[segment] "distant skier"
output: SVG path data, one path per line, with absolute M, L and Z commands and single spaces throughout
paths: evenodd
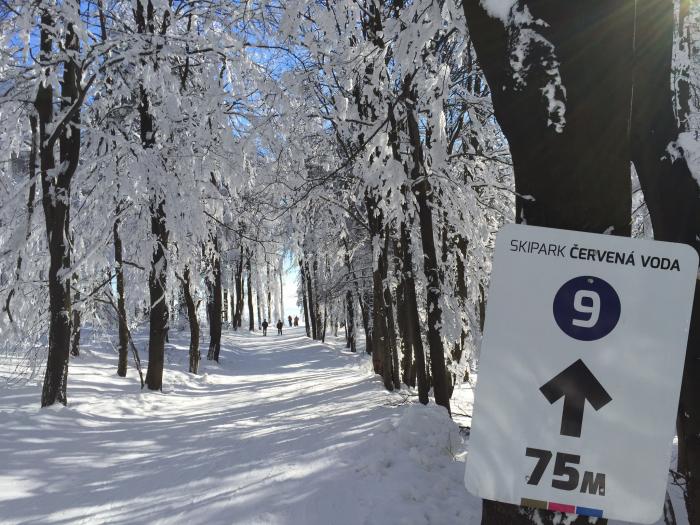
M 294 317 L 294 322 L 293 324 L 296 328 L 299 324 L 299 317 L 297 316 Z
M 267 320 L 265 319 L 262 323 L 263 336 L 266 336 L 267 332 L 268 324 Z
M 285 324 L 281 321 L 283 320 L 278 320 L 277 324 L 276 325 L 278 331 L 278 335 L 282 335 L 282 329 L 284 325 Z
M 290 314 L 288 317 L 288 321 L 289 327 L 292 327 L 292 317 Z

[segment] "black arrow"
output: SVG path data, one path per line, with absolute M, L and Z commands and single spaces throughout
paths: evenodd
M 580 438 L 582 425 L 585 401 L 587 400 L 593 407 L 597 411 L 612 400 L 610 396 L 585 364 L 579 359 L 540 388 L 540 390 L 550 403 L 554 403 L 563 396 L 564 400 L 560 434 Z

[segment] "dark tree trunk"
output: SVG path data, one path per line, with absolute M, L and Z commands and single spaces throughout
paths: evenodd
M 256 286 L 256 301 L 257 313 L 258 327 L 259 331 L 261 329 L 262 317 L 261 297 L 261 293 L 259 287 L 260 286 Z M 255 281 L 259 283 L 259 280 L 255 279 L 257 280 Z
M 631 121 L 632 159 L 639 178 L 650 214 L 655 238 L 659 240 L 685 243 L 700 251 L 700 194 L 697 183 L 692 177 L 682 151 L 677 151 L 675 156 L 668 154 L 678 135 L 679 128 L 674 114 L 673 95 L 669 81 L 672 63 L 674 22 L 673 3 L 656 0 L 638 2 L 635 28 L 634 87 Z M 681 390 L 677 422 L 678 442 L 678 469 L 686 477 L 686 502 L 689 524 L 700 525 L 700 413 L 700 385 L 697 379 L 700 375 L 700 287 L 697 281 Z M 689 87 L 682 78 L 678 83 L 679 115 L 681 129 L 687 126 L 687 100 Z M 681 21 L 686 7 L 681 3 Z M 681 44 L 690 45 L 681 38 Z
M 224 323 L 228 323 L 229 301 L 228 290 L 226 289 L 222 289 L 223 296 L 222 309 L 222 318 Z
M 311 329 L 312 339 L 317 340 L 318 338 L 318 329 L 316 321 L 317 319 L 315 308 L 316 308 L 315 303 L 310 272 L 309 269 L 308 262 L 305 261 L 305 269 L 307 292 L 307 298 L 309 310 L 309 320 L 311 325 Z
M 151 182 L 150 214 L 151 218 L 151 231 L 155 243 L 153 251 L 149 276 L 149 297 L 150 301 L 149 320 L 149 360 L 146 377 L 146 384 L 150 390 L 162 390 L 165 344 L 167 337 L 169 315 L 167 306 L 166 291 L 168 233 L 165 212 L 165 200 L 155 188 L 155 183 Z M 153 116 L 150 110 L 150 99 L 142 81 L 139 90 L 139 103 L 140 135 L 141 145 L 144 151 L 155 147 L 155 129 Z M 152 2 L 148 1 L 146 13 L 144 14 L 143 0 L 137 0 L 135 14 L 138 34 L 154 33 L 154 8 Z
M 406 335 L 415 356 L 415 370 L 418 388 L 419 400 L 423 405 L 428 404 L 429 399 L 428 395 L 429 389 L 425 356 L 420 326 L 420 322 L 413 270 L 412 251 L 412 245 L 408 228 L 405 224 L 401 224 L 401 236 L 402 276 L 404 284 L 405 312 L 405 319 L 407 327 Z
M 146 377 L 146 384 L 150 390 L 162 390 L 162 378 L 163 374 L 165 345 L 167 334 L 169 317 L 166 298 L 166 290 L 167 260 L 165 254 L 167 248 L 168 234 L 165 222 L 164 202 L 162 199 L 157 206 L 151 205 L 151 219 L 152 233 L 157 240 L 152 259 L 151 271 L 149 273 L 149 286 L 150 306 L 149 321 L 150 325 L 149 332 L 149 360 Z
M 215 253 L 212 259 L 212 273 L 211 280 L 207 280 L 208 288 L 208 300 L 209 320 L 210 340 L 207 358 L 209 360 L 219 361 L 219 356 L 221 343 L 222 323 L 222 293 L 221 270 L 221 262 L 218 241 L 218 239 L 214 239 Z
M 119 232 L 120 219 L 116 218 L 113 227 L 114 255 L 115 259 L 115 273 L 117 297 L 118 331 L 118 362 L 117 375 L 125 378 L 127 370 L 128 350 L 128 335 L 129 337 L 125 305 L 125 288 L 123 266 L 123 250 L 122 243 Z M 119 217 L 121 211 L 120 206 L 117 206 L 117 217 Z
M 242 327 L 242 317 L 245 305 L 245 296 L 244 275 L 244 271 L 243 250 L 241 247 L 241 258 L 239 262 L 237 277 L 237 288 L 239 291 L 237 302 L 237 327 L 240 328 Z
M 300 274 L 302 295 L 304 316 L 305 328 L 306 333 L 307 337 L 311 337 L 309 316 L 308 303 L 306 288 L 306 280 L 304 266 L 305 266 L 301 259 L 299 262 L 300 270 Z
M 433 205 L 433 192 L 427 177 L 422 175 L 422 167 L 424 163 L 423 153 L 418 123 L 413 112 L 409 111 L 407 118 L 409 136 L 412 148 L 413 160 L 413 169 L 411 175 L 414 182 L 413 192 L 418 204 L 418 220 L 420 228 L 422 245 L 424 257 L 423 264 L 427 282 L 427 340 L 429 347 L 432 384 L 436 403 L 446 408 L 450 413 L 449 390 L 449 382 L 446 369 L 443 343 L 441 335 L 442 317 L 442 312 L 440 304 L 441 282 L 435 244 L 432 211 Z
M 53 109 L 53 89 L 49 83 L 41 83 L 38 88 L 35 104 L 38 116 L 40 169 L 43 197 L 42 201 L 45 218 L 50 260 L 48 279 L 50 316 L 48 357 L 42 392 L 41 405 L 46 406 L 59 402 L 65 405 L 67 401 L 67 379 L 71 332 L 69 313 L 71 309 L 69 278 L 62 274 L 63 270 L 70 268 L 70 248 L 68 244 L 70 193 L 70 182 L 78 164 L 80 149 L 79 112 L 60 130 L 60 165 L 58 174 L 52 172 L 55 168 L 54 143 L 49 138 L 52 133 Z M 61 108 L 65 111 L 77 101 L 80 79 L 80 72 L 76 63 L 69 59 L 64 65 Z M 49 12 L 44 10 L 41 15 L 41 27 L 39 39 L 41 63 L 48 64 L 52 62 L 53 41 L 52 36 L 54 22 Z M 66 49 L 73 51 L 79 50 L 79 42 L 71 24 L 68 24 L 66 35 Z
M 347 289 L 345 301 L 346 311 L 346 321 L 345 325 L 347 338 L 346 347 L 350 348 L 351 352 L 356 352 L 355 318 L 354 309 L 353 296 L 351 291 Z
M 632 54 L 635 2 L 612 2 L 608 0 L 590 0 L 586 2 L 525 2 L 535 20 L 545 21 L 532 28 L 554 47 L 562 84 L 566 88 L 565 123 L 559 115 L 548 114 L 549 102 L 541 89 L 551 82 L 551 49 L 541 42 L 532 44 L 527 61 L 529 68 L 525 85 L 514 80 L 509 43 L 514 37 L 499 20 L 489 17 L 478 0 L 466 0 L 463 4 L 471 38 L 491 90 L 495 114 L 510 145 L 516 180 L 516 211 L 518 219 L 532 225 L 629 236 L 631 210 L 629 116 L 632 90 Z M 482 523 L 515 525 L 531 523 L 536 512 L 538 522 L 548 524 L 557 517 L 554 513 L 484 501 Z M 589 523 L 588 518 L 579 517 L 573 523 Z M 563 100 L 563 93 L 559 90 L 555 95 Z
M 457 233 L 456 238 L 455 247 L 458 252 L 456 256 L 456 276 L 457 282 L 455 292 L 462 313 L 466 313 L 466 308 L 468 308 L 468 294 L 466 278 L 466 269 L 464 263 L 467 253 L 467 240 L 462 236 Z M 467 337 L 466 331 L 462 328 L 459 341 L 454 344 L 452 356 L 454 362 L 459 363 L 462 359 L 465 348 Z M 451 399 L 455 385 L 468 380 L 469 373 L 467 368 L 463 377 L 458 377 L 453 373 L 449 395 Z M 471 330 L 475 330 L 474 326 Z
M 320 304 L 321 295 L 319 292 L 318 265 L 317 259 L 314 256 L 312 277 L 314 294 L 313 293 L 314 304 L 314 308 L 313 308 L 315 315 L 314 323 L 316 328 L 317 339 L 325 338 L 325 319 L 323 319 Z
M 72 312 L 71 335 L 71 348 L 70 352 L 71 356 L 77 357 L 80 353 L 79 348 L 80 344 L 81 324 L 81 314 L 79 309 L 75 307 L 75 302 L 80 301 L 80 293 L 76 291 L 74 298 Z M 77 281 L 77 275 L 74 275 L 74 279 Z
M 393 391 L 392 358 L 391 342 L 388 327 L 388 306 L 385 301 L 384 285 L 388 272 L 388 262 L 387 245 L 385 241 L 384 220 L 383 214 L 378 207 L 374 198 L 369 196 L 365 198 L 367 210 L 368 220 L 372 237 L 373 256 L 373 271 L 372 276 L 373 290 L 372 313 L 372 337 L 373 349 L 372 358 L 375 373 L 382 376 L 385 388 Z
M 365 291 L 362 296 L 358 294 L 358 303 L 360 307 L 361 315 L 366 342 L 365 349 L 366 353 L 372 355 L 374 348 L 372 337 L 372 329 L 370 325 L 369 298 L 369 294 Z
M 252 280 L 252 276 L 250 256 L 249 255 L 246 264 L 247 278 L 248 300 L 249 326 L 249 331 L 255 331 L 255 321 L 253 301 Z
M 268 261 L 266 264 L 267 274 L 267 282 L 266 280 L 267 288 L 267 317 L 269 324 L 273 324 L 272 316 L 271 299 L 271 291 L 270 287 L 271 279 L 270 265 Z
M 199 349 L 199 345 L 200 329 L 196 311 L 198 306 L 194 301 L 191 290 L 191 279 L 189 267 L 185 267 L 184 274 L 181 282 L 182 284 L 183 294 L 187 309 L 190 332 L 189 359 L 189 373 L 198 374 L 198 369 L 201 356 Z
M 401 385 L 398 352 L 398 345 L 394 314 L 394 300 L 390 288 L 388 277 L 388 266 L 389 260 L 388 256 L 389 248 L 390 231 L 385 232 L 384 252 L 386 256 L 383 280 L 383 300 L 384 298 L 389 354 L 384 357 L 392 364 L 389 370 L 390 378 L 384 378 L 385 382 L 389 379 L 394 389 L 400 389 Z
M 243 285 L 243 269 L 244 265 L 243 260 L 243 250 L 241 247 L 240 254 L 240 258 L 237 264 L 234 277 L 236 294 L 235 312 L 233 318 L 233 323 L 234 331 L 241 327 L 242 323 L 242 316 L 244 301 L 243 292 L 244 294 Z

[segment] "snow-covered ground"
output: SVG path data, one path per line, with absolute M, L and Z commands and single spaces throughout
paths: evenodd
M 186 373 L 187 335 L 174 333 L 168 346 L 164 394 L 141 391 L 133 369 L 126 380 L 116 376 L 116 355 L 105 341 L 85 341 L 82 356 L 70 363 L 69 406 L 39 410 L 40 387 L 36 384 L 0 390 L 0 523 L 104 523 L 363 524 L 478 523 L 480 503 L 463 489 L 463 444 L 457 427 L 441 408 L 407 405 L 403 396 L 384 392 L 361 356 L 344 351 L 341 338 L 324 345 L 310 341 L 301 328 L 285 330 L 283 337 L 225 333 L 220 365 L 203 361 L 201 376 Z
M 142 392 L 133 369 L 125 380 L 116 376 L 116 357 L 111 344 L 102 337 L 85 335 L 82 355 L 70 363 L 69 406 L 39 409 L 40 384 L 0 388 L 0 523 L 71 524 L 75 523 L 272 524 L 304 525 L 353 524 L 423 525 L 480 524 L 481 501 L 467 493 L 462 483 L 466 445 L 457 426 L 440 407 L 411 404 L 409 395 L 384 392 L 366 357 L 345 351 L 342 338 L 330 338 L 325 345 L 309 340 L 301 329 L 286 329 L 283 336 L 225 332 L 220 365 L 204 360 L 198 377 L 187 373 L 187 333 L 174 332 L 168 345 L 164 393 Z M 453 405 L 456 420 L 464 425 L 471 410 L 471 389 L 465 385 L 458 390 Z M 136 342 L 142 348 L 146 345 L 143 334 Z

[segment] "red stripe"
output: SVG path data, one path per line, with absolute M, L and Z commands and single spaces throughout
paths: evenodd
M 549 502 L 548 506 L 548 510 L 567 513 L 575 513 L 575 506 L 552 502 Z

